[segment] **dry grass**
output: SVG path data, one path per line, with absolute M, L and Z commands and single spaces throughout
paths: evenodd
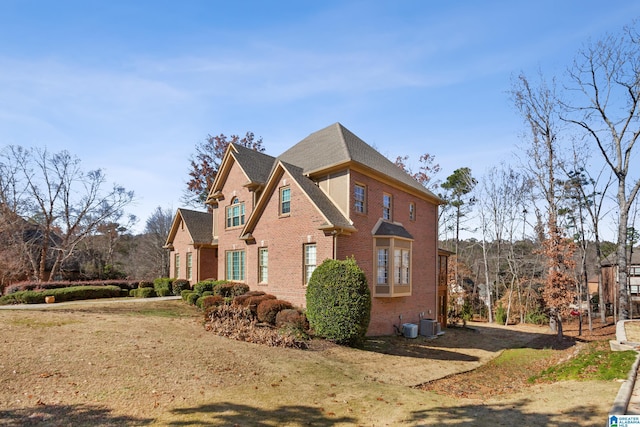
M 620 384 L 611 382 L 563 383 L 528 386 L 498 397 L 480 399 L 452 398 L 410 387 L 434 379 L 472 369 L 494 358 L 503 348 L 524 346 L 545 334 L 547 328 L 474 326 L 475 330 L 455 328 L 436 340 L 389 337 L 368 340 L 366 350 L 355 350 L 324 343 L 313 343 L 310 350 L 272 348 L 226 339 L 204 330 L 201 313 L 179 301 L 148 301 L 138 304 L 105 304 L 57 306 L 44 310 L 0 310 L 0 320 L 3 326 L 0 351 L 0 425 L 188 425 L 293 426 L 376 425 L 602 425 Z

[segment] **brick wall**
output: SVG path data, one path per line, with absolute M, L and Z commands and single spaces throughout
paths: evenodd
M 359 172 L 351 171 L 351 217 L 358 232 L 350 236 L 339 236 L 337 244 L 337 259 L 355 256 L 359 266 L 364 270 L 372 293 L 375 282 L 374 247 L 372 232 L 377 222 L 382 216 L 382 201 L 384 193 L 391 194 L 393 198 L 392 211 L 392 221 L 401 223 L 413 237 L 411 267 L 412 295 L 407 297 L 372 297 L 372 313 L 368 335 L 385 335 L 394 333 L 394 325 L 400 326 L 400 315 L 403 323 L 418 323 L 421 313 L 426 318 L 436 318 L 437 296 L 437 206 L 402 191 L 391 187 Z M 365 185 L 367 190 L 367 208 L 365 214 L 355 213 L 353 190 L 355 183 Z M 409 219 L 409 202 L 415 203 L 415 221 Z
M 264 210 L 252 233 L 256 243 L 249 244 L 239 239 L 242 227 L 225 230 L 225 207 L 229 205 L 234 195 L 245 202 L 246 219 L 254 208 L 251 204 L 252 194 L 242 186 L 247 179 L 236 164 L 231 170 L 223 188 L 224 200 L 219 202 L 218 229 L 218 277 L 225 278 L 225 250 L 244 250 L 246 262 L 245 281 L 252 290 L 260 290 L 273 294 L 303 308 L 306 304 L 303 266 L 304 244 L 315 243 L 317 250 L 317 264 L 328 258 L 334 258 L 334 236 L 327 236 L 318 229 L 325 221 L 316 208 L 288 174 L 283 171 L 276 177 L 278 184 L 269 198 Z M 336 260 L 354 256 L 366 275 L 371 289 L 374 282 L 374 262 L 372 230 L 382 215 L 382 193 L 393 195 L 393 221 L 400 222 L 413 237 L 411 266 L 412 282 L 412 295 L 407 297 L 374 297 L 372 303 L 372 314 L 368 335 L 385 335 L 394 333 L 394 326 L 403 323 L 418 323 L 421 313 L 426 318 L 436 318 L 437 270 L 437 206 L 380 182 L 359 172 L 351 171 L 350 181 L 351 217 L 358 232 L 348 236 L 339 236 L 335 242 Z M 353 213 L 353 187 L 356 182 L 367 186 L 367 214 Z M 269 278 L 267 284 L 258 284 L 258 250 L 263 247 L 268 248 Z M 291 190 L 291 213 L 285 216 L 279 215 L 279 189 L 287 185 Z M 409 220 L 409 202 L 415 202 L 416 221 Z

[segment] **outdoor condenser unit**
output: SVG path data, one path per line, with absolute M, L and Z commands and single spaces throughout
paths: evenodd
M 402 326 L 402 332 L 405 338 L 416 338 L 418 334 L 418 325 L 409 323 L 404 323 Z
M 420 335 L 429 337 L 433 337 L 438 335 L 438 324 L 435 320 L 429 319 L 420 319 Z

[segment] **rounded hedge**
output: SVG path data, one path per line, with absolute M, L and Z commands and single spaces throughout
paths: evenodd
M 315 334 L 338 343 L 353 346 L 358 346 L 362 344 L 370 321 L 371 301 L 371 295 L 364 272 L 358 266 L 353 258 L 345 260 L 325 260 L 314 272 L 311 277 L 306 291 L 307 319 Z

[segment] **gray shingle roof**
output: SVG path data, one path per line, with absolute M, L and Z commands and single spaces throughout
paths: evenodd
M 282 154 L 277 158 L 284 162 L 298 166 L 303 169 L 303 173 L 308 174 L 330 167 L 350 162 L 354 162 L 379 172 L 397 181 L 415 189 L 431 197 L 438 198 L 432 193 L 384 156 L 338 122 L 323 129 L 313 133 Z
M 640 247 L 634 247 L 631 258 L 630 263 L 628 261 L 628 266 L 635 266 L 640 265 Z M 602 266 L 609 266 L 618 265 L 617 252 L 613 252 L 606 257 L 602 262 Z
M 194 242 L 194 243 L 207 244 L 211 244 L 213 239 L 213 215 L 210 213 L 190 210 L 179 207 L 178 211 L 182 218 Z
M 373 235 L 378 236 L 394 236 L 401 237 L 409 239 L 413 239 L 413 236 L 401 225 L 396 223 L 392 223 L 384 221 L 380 221 L 378 227 L 374 230 Z
M 266 183 L 275 160 L 274 157 L 258 151 L 236 144 L 232 144 L 235 151 L 236 151 L 233 155 L 237 162 L 238 162 L 249 178 L 252 183 Z

